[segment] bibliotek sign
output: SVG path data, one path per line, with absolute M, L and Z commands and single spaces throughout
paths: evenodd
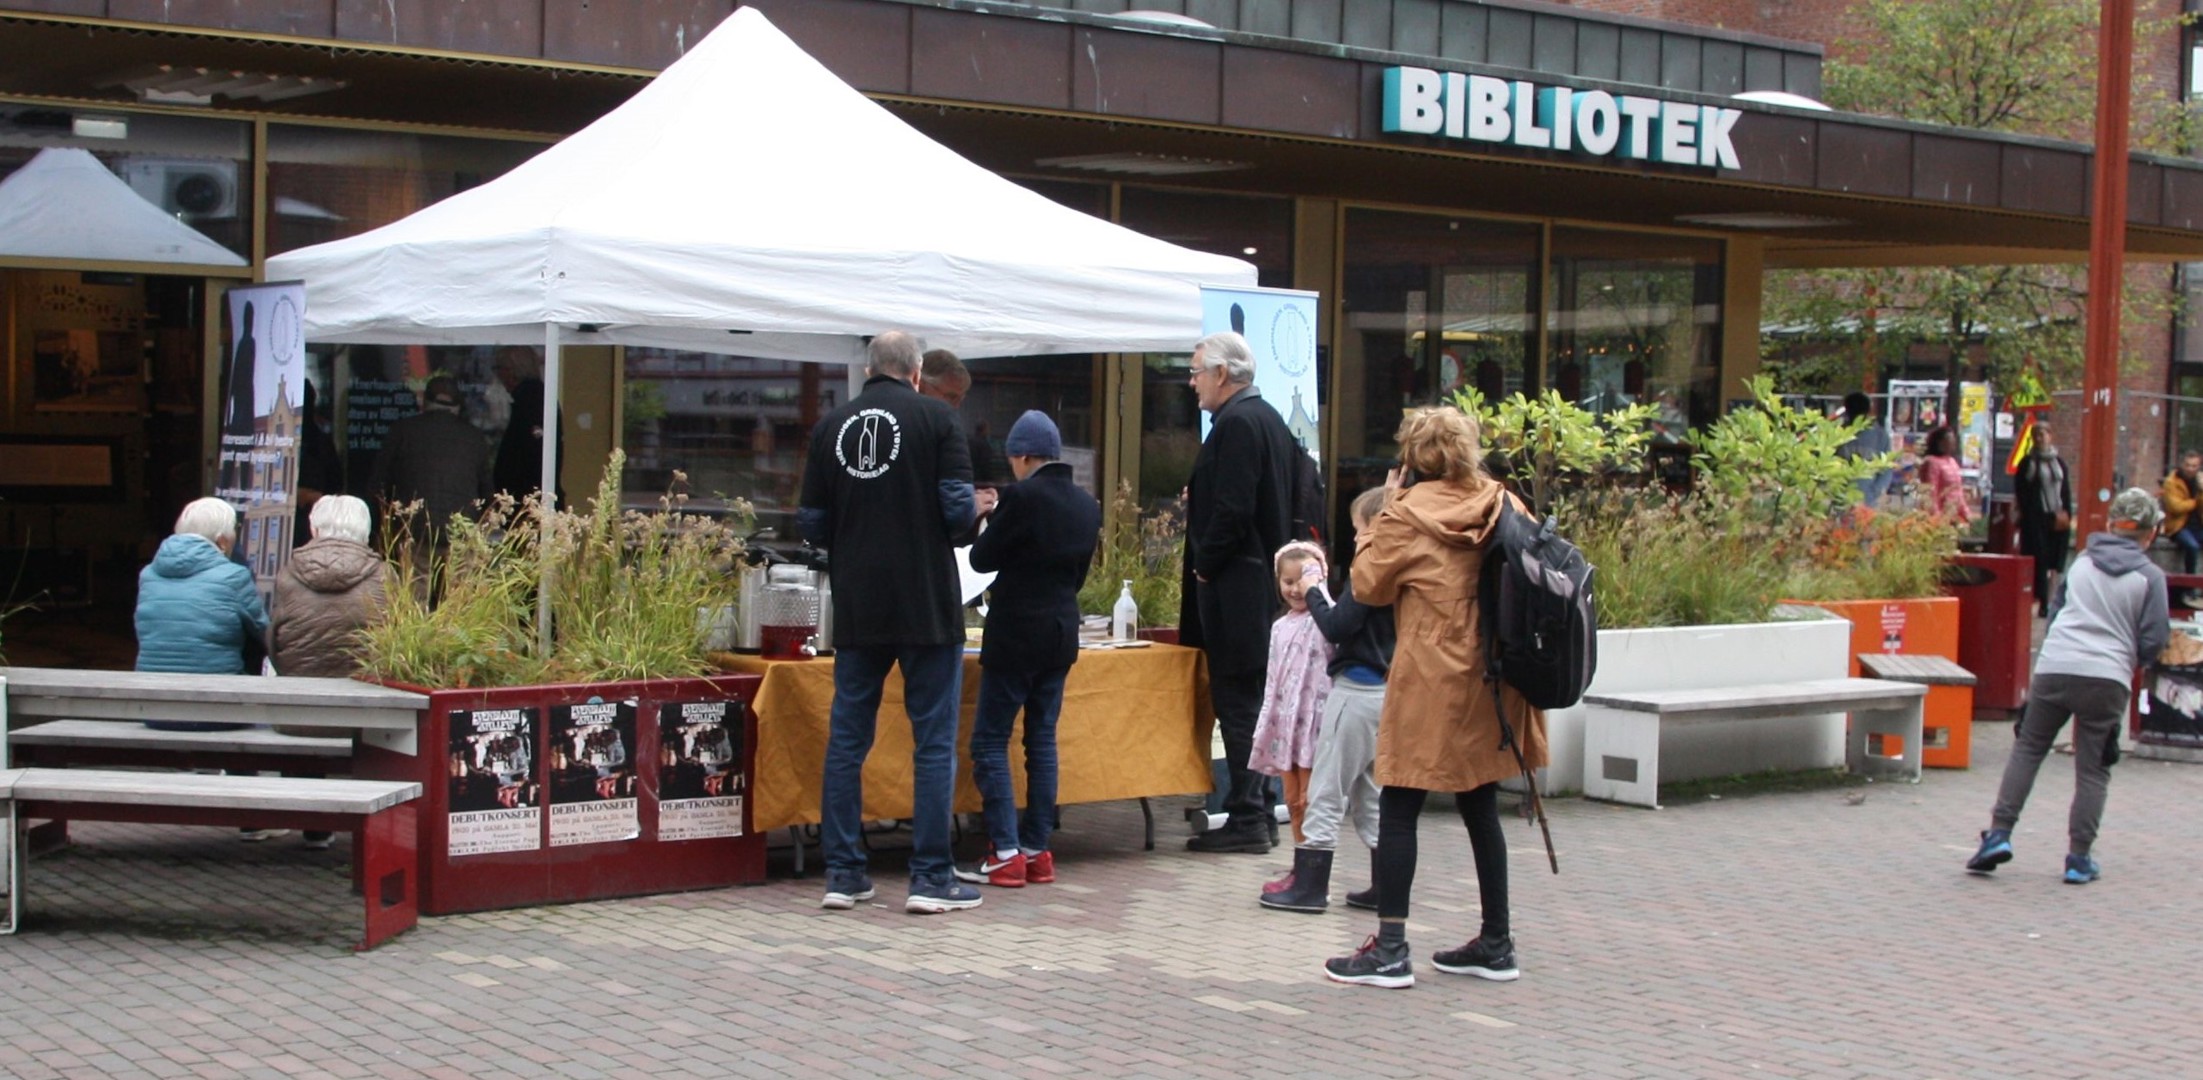
M 1730 136 L 1742 110 L 1564 87 L 1539 87 L 1529 82 L 1412 67 L 1393 67 L 1383 74 L 1382 130 L 1388 133 L 1436 135 L 1454 139 L 1635 159 L 1665 164 L 1736 169 L 1741 167 Z

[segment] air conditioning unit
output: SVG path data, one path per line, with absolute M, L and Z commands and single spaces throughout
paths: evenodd
M 180 158 L 134 157 L 120 165 L 120 175 L 139 195 L 170 213 L 187 220 L 235 218 L 238 214 L 237 162 L 221 160 Z

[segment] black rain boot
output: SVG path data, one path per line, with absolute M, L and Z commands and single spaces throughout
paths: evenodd
M 1367 889 L 1348 892 L 1345 896 L 1345 903 L 1350 907 L 1367 910 L 1377 910 L 1376 864 L 1377 860 L 1376 849 L 1372 847 L 1370 851 L 1371 863 L 1371 884 Z
M 1327 850 L 1296 848 L 1291 887 L 1285 890 L 1261 895 L 1258 903 L 1267 908 L 1307 913 L 1320 913 L 1326 910 L 1328 901 L 1327 892 L 1333 853 Z

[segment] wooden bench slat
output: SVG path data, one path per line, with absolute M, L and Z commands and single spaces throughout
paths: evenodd
M 1973 673 L 1944 656 L 1879 653 L 1861 653 L 1856 656 L 1862 668 L 1869 675 L 1876 678 L 1932 685 L 1974 686 L 1977 680 Z
M 367 780 L 221 776 L 180 773 L 34 768 L 16 770 L 11 797 L 22 801 L 77 802 L 218 809 L 263 809 L 275 812 L 369 814 L 421 797 L 420 783 Z
M 309 677 L 266 678 L 258 675 L 217 675 L 10 667 L 0 668 L 0 677 L 7 678 L 9 697 L 50 697 L 140 699 L 340 708 L 419 710 L 427 705 L 426 695 L 353 679 Z
M 354 749 L 350 738 L 295 736 L 264 729 L 250 729 L 207 732 L 155 730 L 129 721 L 73 720 L 48 721 L 8 732 L 8 741 L 17 746 L 90 747 L 237 754 L 268 753 L 341 759 L 350 757 Z
M 1848 678 L 1759 685 L 1673 690 L 1652 690 L 1584 695 L 1587 704 L 1680 718 L 1701 714 L 1710 715 L 1770 710 L 1810 713 L 1814 707 L 1825 713 L 1890 707 L 1918 699 L 1926 693 L 1920 684 L 1876 679 L 1852 679 Z

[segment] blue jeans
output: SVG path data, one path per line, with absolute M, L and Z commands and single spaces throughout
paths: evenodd
M 884 681 L 891 667 L 899 663 L 903 670 L 905 710 L 911 723 L 913 747 L 912 878 L 948 878 L 953 872 L 950 839 L 963 654 L 962 644 L 941 645 L 845 646 L 835 650 L 834 689 L 821 795 L 821 848 L 829 871 L 863 872 L 868 862 L 861 838 L 863 808 L 862 767 L 872 747 Z
M 1055 731 L 1068 672 L 1067 667 L 1036 673 L 983 671 L 971 744 L 972 777 L 983 798 L 983 815 L 993 851 L 1022 849 L 1047 851 L 1055 815 L 1058 769 Z M 1024 745 L 1027 797 L 1023 814 L 1018 813 L 1008 761 L 1008 741 L 1021 707 L 1024 713 Z
M 2196 573 L 2199 551 L 2203 551 L 2203 509 L 2192 513 L 2182 529 L 2174 533 L 2171 537 L 2182 552 L 2184 573 Z

